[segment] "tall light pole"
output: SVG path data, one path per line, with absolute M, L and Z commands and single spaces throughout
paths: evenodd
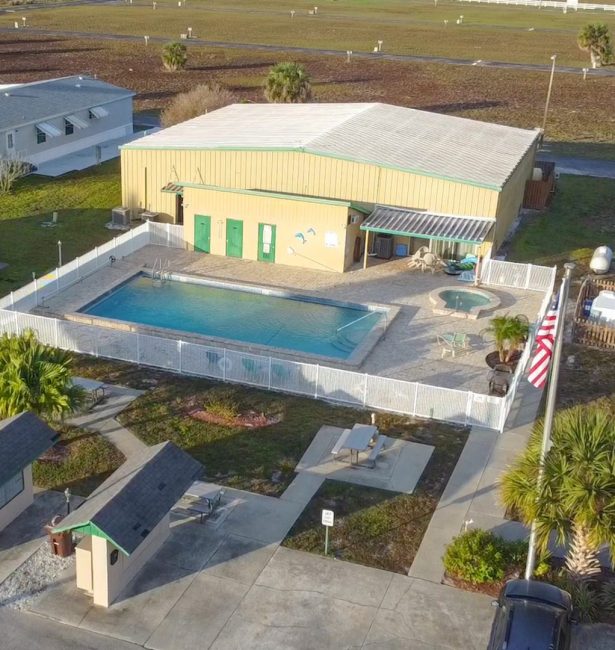
M 543 138 L 545 131 L 547 118 L 549 106 L 555 69 L 557 54 L 553 54 L 550 58 L 551 58 L 552 64 L 549 83 L 547 96 L 546 100 L 544 113 L 542 126 Z

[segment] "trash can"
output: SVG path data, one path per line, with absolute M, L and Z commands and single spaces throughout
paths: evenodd
M 72 555 L 73 551 L 72 533 L 69 531 L 54 533 L 52 529 L 57 525 L 55 517 L 52 524 L 44 526 L 48 536 L 52 554 L 61 557 L 68 557 Z

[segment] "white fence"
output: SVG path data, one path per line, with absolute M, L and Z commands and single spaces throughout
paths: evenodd
M 482 284 L 493 286 L 498 286 L 552 293 L 554 280 L 556 271 L 555 267 L 546 267 L 529 264 L 515 263 L 490 259 L 485 264 L 480 274 Z
M 563 10 L 594 10 L 615 11 L 615 5 L 611 4 L 577 3 L 569 3 L 565 1 L 551 0 L 458 0 L 461 2 L 469 2 L 489 4 L 498 4 L 535 7 L 540 8 L 555 8 Z
M 99 269 L 149 244 L 184 248 L 183 226 L 147 222 L 78 258 L 0 300 L 0 332 L 16 334 L 32 328 L 43 343 L 75 352 L 125 361 L 191 375 L 250 385 L 352 405 L 441 420 L 466 425 L 475 425 L 502 431 L 528 358 L 532 341 L 527 346 L 508 395 L 504 398 L 372 375 L 308 363 L 297 362 L 162 337 L 114 329 L 26 313 L 41 302 Z M 484 284 L 547 291 L 539 317 L 541 321 L 552 292 L 555 270 L 550 268 L 489 260 L 482 274 Z

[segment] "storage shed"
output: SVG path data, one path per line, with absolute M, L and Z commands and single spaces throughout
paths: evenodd
M 148 448 L 130 458 L 92 493 L 84 503 L 60 522 L 53 532 L 58 533 L 69 531 L 80 535 L 81 539 L 76 548 L 77 587 L 92 595 L 94 604 L 108 607 L 144 565 L 159 549 L 169 535 L 169 514 L 172 507 L 203 470 L 201 464 L 169 441 Z
M 392 235 L 413 247 L 427 244 L 438 253 L 443 243 L 451 256 L 464 252 L 484 253 L 499 245 L 519 212 L 527 179 L 531 178 L 539 132 L 377 103 L 351 104 L 241 104 L 228 106 L 143 138 L 122 148 L 122 187 L 124 204 L 132 209 L 159 213 L 161 220 L 184 225 L 184 237 L 188 248 L 208 253 L 338 271 L 347 270 L 366 247 L 366 235 L 377 211 L 397 208 L 409 213 L 424 213 L 442 224 L 451 216 L 474 225 L 477 219 L 491 221 L 491 227 L 478 240 L 437 230 L 427 233 L 412 226 Z

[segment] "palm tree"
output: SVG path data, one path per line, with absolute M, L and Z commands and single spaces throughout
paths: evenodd
M 177 42 L 169 42 L 163 48 L 162 59 L 165 69 L 172 71 L 182 70 L 185 68 L 187 61 L 187 52 L 186 47 L 183 43 Z
M 579 406 L 558 413 L 555 418 L 552 435 L 552 446 L 546 457 L 542 483 L 539 490 L 537 484 L 543 422 L 537 422 L 525 452 L 504 475 L 501 485 L 502 500 L 506 506 L 515 510 L 527 526 L 536 519 L 539 545 L 542 550 L 546 549 L 550 536 L 554 531 L 560 544 L 568 543 L 566 567 L 573 578 L 586 580 L 599 571 L 597 551 L 604 544 L 609 545 L 613 558 L 615 551 L 615 427 L 608 413 L 598 407 Z
M 527 317 L 523 315 L 510 316 L 506 315 L 494 317 L 490 321 L 490 325 L 485 331 L 493 336 L 495 344 L 499 354 L 500 363 L 510 363 L 514 353 L 528 337 L 529 331 L 529 323 Z
M 267 100 L 272 103 L 298 103 L 307 102 L 311 97 L 311 91 L 310 78 L 304 67 L 300 64 L 289 62 L 283 62 L 276 65 L 271 68 L 265 82 L 264 93 Z
M 613 53 L 611 39 L 608 26 L 603 23 L 590 23 L 581 28 L 577 37 L 577 45 L 584 51 L 589 52 L 592 66 L 593 69 L 599 67 L 604 63 L 609 63 Z
M 17 336 L 1 335 L 0 340 L 0 418 L 6 418 L 28 410 L 49 417 L 59 417 L 72 412 L 83 403 L 84 391 L 72 383 L 72 375 L 70 367 L 72 358 L 68 353 L 40 343 L 33 332 L 29 330 Z

